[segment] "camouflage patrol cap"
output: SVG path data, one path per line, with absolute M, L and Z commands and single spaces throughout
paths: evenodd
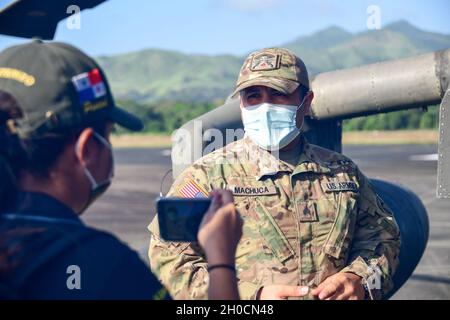
M 305 65 L 302 60 L 289 50 L 282 48 L 267 48 L 252 53 L 247 57 L 241 69 L 236 85 L 235 89 L 232 94 L 233 97 L 242 90 L 251 86 L 260 85 L 270 87 L 286 94 L 290 94 L 296 90 L 300 83 L 309 89 L 309 82 L 308 73 Z
M 21 108 L 22 117 L 8 123 L 10 130 L 23 138 L 38 137 L 50 132 L 70 130 L 91 126 L 108 120 L 134 131 L 140 131 L 143 126 L 139 118 L 116 106 L 105 75 L 97 63 L 83 52 L 68 44 L 57 42 L 44 42 L 40 40 L 35 40 L 25 44 L 17 45 L 6 49 L 0 53 L 0 90 L 12 95 Z

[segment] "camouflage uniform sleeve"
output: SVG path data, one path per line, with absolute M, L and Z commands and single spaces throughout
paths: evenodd
M 196 243 L 189 243 L 169 242 L 162 240 L 159 236 L 159 229 L 157 215 L 149 226 L 151 234 L 151 239 L 148 253 L 151 269 L 168 290 L 174 299 L 208 299 L 208 294 L 209 276 L 207 270 L 207 263 L 205 255 L 202 249 Z M 203 191 L 206 196 L 214 188 L 225 188 L 224 183 L 219 183 L 215 184 L 210 178 L 206 170 L 202 165 L 194 164 L 179 176 L 174 183 L 169 191 L 168 196 L 183 196 L 179 190 L 187 183 L 194 181 Z M 238 280 L 238 287 L 241 299 L 256 299 L 257 293 L 261 287 L 260 284 Z
M 360 186 L 360 196 L 359 203 L 357 207 L 357 216 L 354 235 L 350 252 L 349 260 L 347 260 L 352 262 L 340 272 L 350 272 L 359 275 L 367 284 L 372 299 L 380 299 L 388 293 L 393 287 L 392 277 L 397 267 L 399 262 L 398 258 L 400 249 L 400 234 L 398 226 L 391 211 L 376 193 L 373 187 L 367 178 L 358 170 L 358 175 Z
M 239 295 L 241 300 L 257 300 L 258 296 L 258 293 L 263 286 L 262 284 L 256 284 L 251 282 L 245 281 L 239 281 L 238 279 L 238 285 Z
M 151 234 L 151 239 L 148 253 L 152 272 L 156 275 L 168 290 L 173 298 L 178 299 L 197 299 L 195 300 L 207 299 L 208 285 L 208 278 L 206 258 L 203 251 L 196 243 L 166 242 L 159 237 L 159 229 L 157 215 L 149 226 Z M 206 173 L 202 167 L 194 165 L 183 172 L 176 180 L 169 191 L 168 196 L 187 197 L 179 191 L 187 183 L 194 182 L 206 197 L 211 190 Z

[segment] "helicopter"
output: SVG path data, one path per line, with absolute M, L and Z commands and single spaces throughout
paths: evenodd
M 354 68 L 316 74 L 311 81 L 311 88 L 316 94 L 311 110 L 311 116 L 307 118 L 302 130 L 309 142 L 337 152 L 342 152 L 342 120 L 351 118 L 414 108 L 424 108 L 430 105 L 440 104 L 439 138 L 438 145 L 438 174 L 436 194 L 438 198 L 450 198 L 450 49 L 447 49 L 414 57 L 376 63 Z M 371 179 L 372 184 L 380 197 L 391 209 L 399 226 L 402 240 L 399 259 L 401 264 L 393 278 L 394 287 L 385 298 L 390 298 L 409 278 L 418 264 L 426 248 L 429 235 L 429 221 L 426 209 L 419 197 L 407 188 L 380 179 Z M 227 130 L 243 129 L 240 113 L 238 99 L 229 97 L 224 104 L 185 124 L 180 128 L 179 132 L 189 134 L 174 134 L 172 148 L 172 171 L 174 179 L 187 167 L 204 155 L 215 150 L 209 145 L 217 132 L 226 135 Z M 52 1 L 24 0 L 16 0 L 0 12 L 0 34 L 29 38 L 37 37 L 46 40 L 53 39 L 58 21 L 68 17 L 67 8 L 74 2 L 69 0 Z M 81 10 L 93 8 L 106 0 L 83 0 L 76 3 Z M 200 122 L 201 126 L 195 125 Z
M 377 63 L 355 68 L 317 74 L 311 81 L 311 90 L 316 94 L 311 109 L 312 117 L 305 117 L 305 123 L 302 129 L 309 142 L 337 152 L 342 152 L 342 120 L 379 113 L 416 108 L 440 103 L 440 125 L 438 182 L 437 195 L 440 199 L 450 197 L 448 190 L 448 162 L 444 161 L 449 157 L 447 116 L 450 100 L 448 85 L 450 49 L 440 51 L 415 57 Z M 394 287 L 386 298 L 390 297 L 408 280 L 421 258 L 425 250 L 429 234 L 429 222 L 427 212 L 420 198 L 405 187 L 377 179 L 370 179 L 378 195 L 391 209 L 399 226 L 402 240 L 399 259 L 400 265 L 393 278 Z M 225 104 L 197 118 L 190 121 L 180 128 L 180 134 L 174 134 L 172 150 L 173 172 L 174 177 L 178 176 L 185 168 L 202 156 L 215 150 L 209 146 L 210 141 L 217 140 L 217 136 L 227 136 L 227 130 L 242 129 L 239 100 L 235 98 L 228 98 Z

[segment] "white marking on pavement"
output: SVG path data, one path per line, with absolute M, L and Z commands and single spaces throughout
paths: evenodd
M 166 149 L 161 151 L 161 155 L 166 156 L 171 156 L 171 149 Z
M 414 155 L 409 157 L 409 160 L 412 161 L 438 161 L 438 154 L 426 154 L 424 155 Z
M 449 274 L 450 266 L 449 264 L 440 264 L 439 266 L 433 265 L 422 265 L 418 266 L 416 270 L 413 272 L 416 273 L 434 272 L 438 275 L 445 275 Z
M 430 240 L 429 242 L 428 240 L 427 247 L 429 248 L 433 247 L 434 248 L 450 248 L 450 244 L 448 240 Z
M 435 222 L 430 222 L 430 227 L 435 228 L 450 228 L 450 222 L 442 221 L 433 221 Z

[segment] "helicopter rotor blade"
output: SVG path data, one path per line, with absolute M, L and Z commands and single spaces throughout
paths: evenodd
M 50 40 L 54 37 L 57 25 L 61 20 L 65 19 L 75 12 L 68 8 L 75 8 L 70 6 L 76 5 L 80 10 L 93 8 L 106 0 L 60 0 L 56 1 L 46 0 L 17 0 L 0 10 L 0 34 L 19 37 L 30 38 L 39 38 L 45 40 Z

